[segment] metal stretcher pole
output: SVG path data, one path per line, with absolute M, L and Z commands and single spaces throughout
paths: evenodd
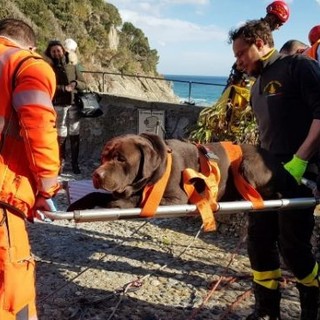
M 124 219 L 137 219 L 145 218 L 140 216 L 141 208 L 119 209 L 113 209 L 97 208 L 99 209 L 81 210 L 77 210 L 69 212 L 65 212 L 59 211 L 55 212 L 45 211 L 39 211 L 40 215 L 41 215 L 52 220 L 73 220 L 79 222 L 110 221 Z M 291 199 L 286 199 L 268 200 L 264 201 L 265 208 L 259 210 L 253 209 L 252 203 L 249 201 L 242 201 L 220 202 L 218 204 L 218 208 L 217 213 L 233 213 L 244 212 L 261 211 L 280 210 L 312 207 L 318 204 L 320 202 L 315 198 L 295 198 Z M 169 206 L 159 206 L 155 214 L 152 218 L 161 218 L 184 217 L 198 215 L 197 209 L 195 205 L 171 205 Z

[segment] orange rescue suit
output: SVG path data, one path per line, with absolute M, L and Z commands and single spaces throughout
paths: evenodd
M 320 40 L 318 40 L 318 41 L 314 43 L 311 47 L 307 48 L 303 53 L 303 54 L 312 58 L 316 60 L 318 60 L 317 52 L 320 42 Z
M 4 320 L 23 319 L 37 319 L 35 304 L 34 261 L 31 252 L 24 219 L 13 210 L 4 206 L 1 202 L 4 202 L 20 210 L 29 220 L 33 218 L 33 208 L 36 196 L 40 194 L 46 197 L 51 197 L 56 193 L 59 187 L 57 180 L 59 165 L 59 156 L 56 127 L 55 128 L 56 115 L 51 102 L 55 89 L 55 76 L 51 67 L 34 52 L 20 48 L 13 42 L 0 36 L 0 159 L 0 319 Z M 12 83 L 12 77 L 16 71 L 15 83 Z

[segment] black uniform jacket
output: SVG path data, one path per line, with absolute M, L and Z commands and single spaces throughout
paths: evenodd
M 311 123 L 315 119 L 320 119 L 320 67 L 318 62 L 302 55 L 282 56 L 275 50 L 262 60 L 262 65 L 261 72 L 253 86 L 251 92 L 251 104 L 259 125 L 261 146 L 276 155 L 281 156 L 291 156 L 296 152 L 307 136 Z

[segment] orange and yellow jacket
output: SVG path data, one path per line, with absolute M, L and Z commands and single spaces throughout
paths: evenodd
M 13 42 L 0 36 L 0 150 L 0 200 L 16 207 L 24 212 L 28 218 L 32 219 L 33 213 L 32 208 L 35 202 L 35 197 L 40 194 L 46 197 L 52 197 L 60 187 L 57 181 L 59 167 L 59 156 L 56 126 L 56 115 L 51 102 L 56 88 L 55 76 L 51 67 L 34 52 L 22 49 Z M 15 81 L 11 80 L 14 76 Z

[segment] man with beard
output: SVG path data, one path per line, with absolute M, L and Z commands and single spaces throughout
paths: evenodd
M 235 30 L 231 30 L 229 34 L 229 40 L 232 44 L 237 66 L 240 70 L 244 70 L 247 74 L 256 78 L 251 90 L 251 104 L 258 123 L 261 147 L 267 150 L 276 156 L 288 172 L 288 178 L 295 179 L 296 183 L 296 190 L 288 190 L 290 197 L 312 196 L 312 192 L 300 183 L 303 176 L 307 176 L 310 166 L 314 161 L 319 149 L 320 137 L 320 69 L 317 62 L 303 55 L 281 55 L 275 50 L 271 27 L 264 20 L 252 20 Z M 316 320 L 318 312 L 319 288 L 319 266 L 311 250 L 310 240 L 314 225 L 313 208 L 277 212 L 251 213 L 249 217 L 248 234 L 248 253 L 253 273 L 253 286 L 256 304 L 254 312 L 246 318 L 251 320 L 264 319 L 280 319 L 280 294 L 279 280 L 281 276 L 279 253 L 281 254 L 286 265 L 290 268 L 297 280 L 297 287 L 300 293 L 301 315 L 301 320 Z

